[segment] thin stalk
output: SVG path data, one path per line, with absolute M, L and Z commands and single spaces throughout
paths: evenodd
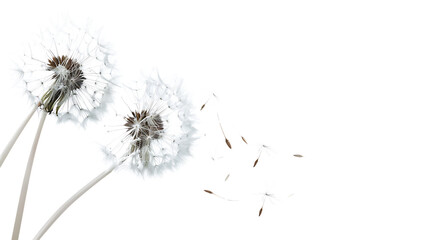
M 95 178 L 88 183 L 82 188 L 72 196 L 59 208 L 57 210 L 48 220 L 44 225 L 39 231 L 33 240 L 39 240 L 53 224 L 71 205 L 85 193 L 100 181 L 108 175 L 116 168 L 121 164 L 124 162 L 122 161 L 118 164 L 114 164 L 100 174 Z
M 18 240 L 21 226 L 24 209 L 26 198 L 29 182 L 33 163 L 37 147 L 43 126 L 46 118 L 47 112 L 43 111 L 42 110 L 42 115 L 39 124 L 32 147 L 29 157 L 24 177 L 22 185 L 20 197 L 17 211 L 15 221 L 13 233 L 12 238 L 12 240 Z
M 0 156 L 0 167 L 1 167 L 6 158 L 20 135 L 27 124 L 33 115 L 37 108 L 38 108 L 39 104 L 36 104 L 28 115 L 21 124 L 20 126 L 12 137 L 8 143 Z

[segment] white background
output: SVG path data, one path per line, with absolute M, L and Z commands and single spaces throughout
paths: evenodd
M 109 42 L 116 53 L 117 66 L 122 78 L 136 78 L 154 67 L 171 75 L 183 78 L 197 107 L 201 106 L 214 91 L 219 97 L 218 110 L 234 149 L 227 149 L 220 134 L 213 105 L 208 104 L 201 114 L 202 119 L 210 122 L 200 131 L 216 133 L 203 139 L 194 147 L 194 155 L 179 170 L 156 177 L 142 179 L 125 171 L 114 172 L 75 203 L 48 231 L 43 239 L 428 239 L 429 209 L 429 113 L 429 7 L 422 1 L 146 1 L 135 2 L 118 1 L 113 4 L 102 1 L 18 1 L 0 4 L 0 102 L 1 106 L 0 145 L 2 149 L 31 108 L 18 86 L 11 59 L 21 56 L 23 47 L 31 35 L 64 13 L 79 21 L 90 19 L 94 25 L 103 27 L 103 38 Z M 71 124 L 57 124 L 54 116 L 48 116 L 39 144 L 32 174 L 20 239 L 31 239 L 54 211 L 71 195 L 108 166 L 99 150 L 96 136 Z M 0 239 L 10 239 L 25 166 L 40 113 L 34 115 L 0 170 Z M 251 168 L 261 143 L 271 146 L 270 154 L 264 152 L 256 168 Z M 266 201 L 262 217 L 257 217 L 264 192 L 275 194 L 273 201 Z M 239 201 L 226 201 L 206 193 L 204 188 Z M 250 144 L 246 146 L 239 138 L 244 135 Z M 302 154 L 304 158 L 295 158 L 292 154 Z M 225 183 L 224 178 L 229 172 L 231 177 Z

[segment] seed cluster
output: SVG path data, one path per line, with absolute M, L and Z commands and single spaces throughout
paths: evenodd
M 164 128 L 163 122 L 159 114 L 151 114 L 148 110 L 144 110 L 140 112 L 136 111 L 132 112 L 130 116 L 125 117 L 126 123 L 123 125 L 127 128 L 127 133 L 132 137 L 135 142 L 131 148 L 131 152 L 134 152 L 144 146 L 149 146 L 151 139 L 160 139 L 162 136 L 162 132 Z
M 54 56 L 50 59 L 48 59 L 47 70 L 53 72 L 52 79 L 55 80 L 54 82 L 42 97 L 41 101 L 43 108 L 46 112 L 51 113 L 55 109 L 57 116 L 59 110 L 62 105 L 73 92 L 81 88 L 85 79 L 86 79 L 83 72 L 81 68 L 81 64 L 76 60 L 64 55 L 62 56 Z

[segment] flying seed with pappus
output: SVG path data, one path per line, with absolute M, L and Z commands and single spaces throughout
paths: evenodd
M 268 146 L 264 145 L 262 145 L 259 149 L 259 151 L 258 156 L 253 165 L 253 167 L 255 167 L 259 161 L 260 158 L 263 150 L 266 149 L 268 149 Z
M 210 96 L 205 103 L 201 106 L 200 111 L 202 111 L 211 98 L 211 96 Z M 212 92 L 213 97 L 217 98 L 217 96 L 213 93 Z
M 221 129 L 223 135 L 225 139 L 225 142 L 228 147 L 228 148 L 232 149 L 232 146 L 230 142 L 227 138 L 222 126 L 219 115 L 219 113 L 217 113 L 218 122 Z M 211 98 L 211 97 L 201 106 L 200 111 L 202 111 Z M 217 99 L 217 96 L 213 93 L 212 92 L 213 97 Z
M 273 194 L 267 193 L 268 192 L 264 193 L 262 205 L 259 211 L 258 217 L 259 216 L 261 216 L 264 206 L 265 202 L 266 202 L 266 198 L 269 197 L 271 198 L 274 197 Z
M 210 190 L 205 190 L 203 191 L 209 194 L 213 195 L 226 201 L 236 201 L 238 200 L 234 200 L 228 199 L 219 195 L 215 193 Z
M 219 124 L 220 127 L 223 135 L 225 139 L 226 144 L 231 150 L 232 148 L 231 144 L 230 142 L 227 138 L 224 131 L 222 126 L 221 123 L 220 118 L 218 113 L 217 116 Z

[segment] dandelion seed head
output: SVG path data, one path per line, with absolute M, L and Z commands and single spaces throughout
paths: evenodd
M 134 152 L 146 145 L 150 145 L 151 141 L 160 139 L 162 136 L 164 128 L 164 124 L 161 118 L 159 113 L 152 113 L 148 110 L 141 111 L 133 111 L 130 115 L 125 118 L 126 123 L 123 125 L 126 127 L 127 133 L 131 136 L 132 140 L 132 147 L 130 151 Z
M 113 67 L 110 60 L 111 56 L 110 50 L 104 45 L 100 44 L 100 40 L 90 31 L 89 27 L 81 28 L 68 21 L 62 25 L 42 32 L 36 37 L 34 42 L 30 43 L 17 70 L 25 87 L 25 91 L 32 101 L 40 104 L 40 108 L 50 114 L 57 116 L 59 121 L 73 121 L 85 124 L 89 120 L 98 119 L 97 115 L 103 112 L 110 97 L 112 83 L 114 79 L 112 75 Z
M 112 148 L 113 153 L 120 157 L 116 159 L 126 159 L 127 166 L 138 174 L 145 175 L 151 175 L 160 173 L 167 169 L 173 169 L 179 166 L 182 161 L 187 157 L 191 155 L 190 149 L 195 139 L 195 134 L 196 130 L 194 126 L 195 119 L 193 111 L 193 106 L 178 84 L 177 86 L 171 86 L 166 83 L 158 75 L 147 77 L 141 81 L 136 82 L 136 86 L 131 89 L 130 93 L 126 94 L 122 102 L 127 106 L 120 108 L 126 110 L 122 113 L 117 114 L 118 122 L 116 125 L 119 131 L 111 131 L 120 134 L 121 141 Z

